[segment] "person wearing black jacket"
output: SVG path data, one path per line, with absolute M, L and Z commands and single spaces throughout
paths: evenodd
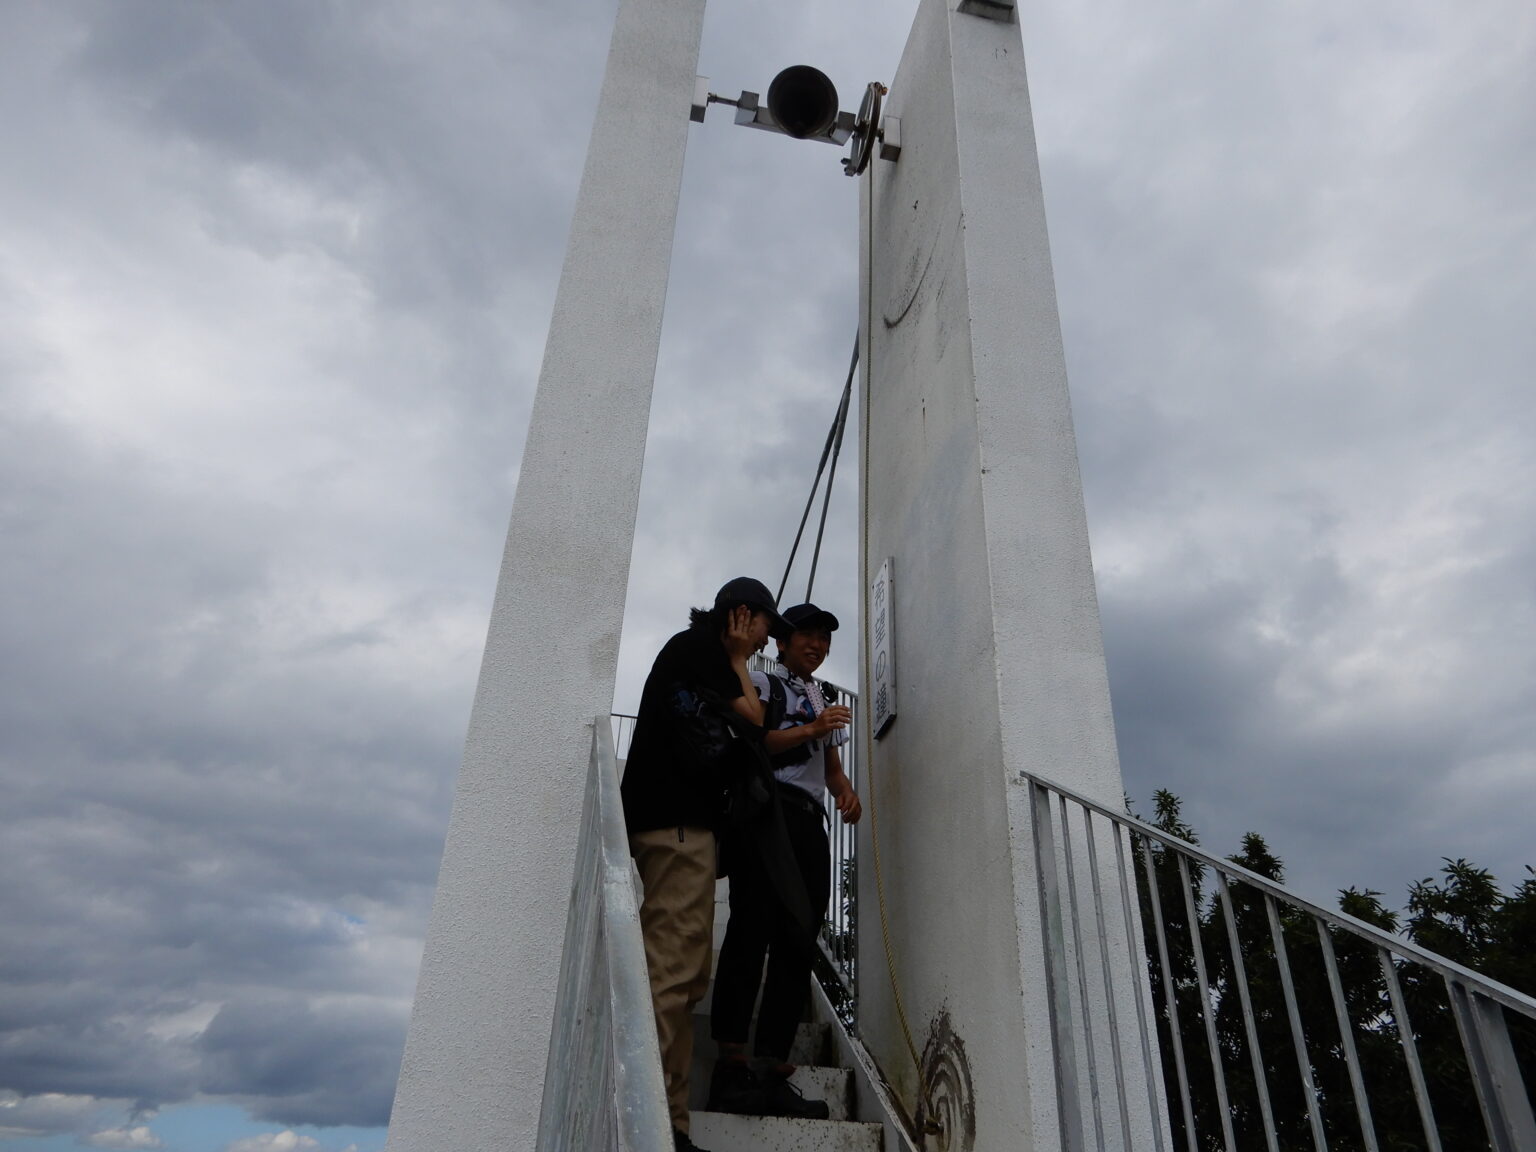
M 828 794 L 843 822 L 852 824 L 861 817 L 861 803 L 842 767 L 839 746 L 846 742 L 851 713 L 847 707 L 831 702 L 814 675 L 828 654 L 838 618 L 811 602 L 786 608 L 783 614 L 796 630 L 788 640 L 779 640 L 779 662 L 772 673 L 751 672 L 755 687 L 770 711 L 764 742 L 780 803 L 785 837 L 804 906 L 815 910 L 811 924 L 800 923 L 784 914 L 785 903 L 772 870 L 758 852 L 729 850 L 730 915 L 715 977 L 710 1029 L 720 1051 L 711 1082 L 710 1109 L 728 1112 L 824 1119 L 830 1114 L 826 1101 L 804 1098 L 789 1080 L 795 1069 L 787 1060 L 809 994 L 815 938 L 829 900 L 831 863 L 825 804 Z M 747 1039 L 759 988 L 763 989 L 755 1036 L 755 1060 L 748 1061 Z
M 793 629 L 777 612 L 772 595 L 762 583 L 742 576 L 721 587 L 710 610 L 693 609 L 689 628 L 673 636 L 660 650 L 644 686 L 621 787 L 630 848 L 642 880 L 641 922 L 668 1101 L 677 1149 L 690 1150 L 688 1100 L 693 1035 L 691 1013 L 709 986 L 717 857 L 714 829 L 723 819 L 728 782 L 720 753 L 735 726 L 759 739 L 765 712 L 748 674 L 747 657 L 764 646 L 769 636 L 786 639 Z

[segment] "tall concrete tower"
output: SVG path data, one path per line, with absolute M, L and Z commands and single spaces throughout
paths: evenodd
M 621 0 L 536 394 L 390 1123 L 388 1152 L 476 1152 L 534 1147 L 593 718 L 610 712 L 651 398 L 706 0 Z
M 949 1126 L 946 1148 L 1069 1147 L 1058 1074 L 1086 1054 L 1054 1039 L 1048 962 L 1025 773 L 1040 774 L 1114 808 L 1123 799 L 1020 32 L 1013 0 L 923 0 L 885 107 L 901 123 L 901 157 L 866 172 L 863 199 L 863 476 L 867 639 L 863 701 L 876 726 L 896 716 L 862 759 L 876 819 L 860 826 L 860 1004 L 861 1034 L 909 1108 L 972 1117 L 972 1138 Z M 1145 1054 L 1136 1029 L 1140 947 L 1123 929 L 1106 939 L 1125 1039 L 1111 1034 L 1106 1003 L 1087 1004 L 1099 1045 L 1120 1044 L 1120 1065 L 1104 1050 L 1099 1063 L 1144 1083 Z M 1108 1148 L 1144 1146 L 1155 1120 L 1145 1093 L 1133 1098 L 1127 1132 L 1109 1132 Z M 908 1054 L 903 1017 L 920 1052 L 921 1074 Z M 934 1090 L 961 1098 L 935 1102 Z

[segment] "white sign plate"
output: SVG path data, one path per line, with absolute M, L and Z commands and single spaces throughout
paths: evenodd
M 895 648 L 893 626 L 894 594 L 892 572 L 894 559 L 887 557 L 870 588 L 867 618 L 870 622 L 870 664 L 868 680 L 873 735 L 877 740 L 886 732 L 896 717 Z

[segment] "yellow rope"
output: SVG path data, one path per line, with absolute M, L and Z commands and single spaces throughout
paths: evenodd
M 865 301 L 864 329 L 866 346 L 863 353 L 862 442 L 861 500 L 862 504 L 861 576 L 866 614 L 868 609 L 869 570 L 869 443 L 871 400 L 870 389 L 873 376 L 873 219 L 875 204 L 874 174 L 878 157 L 872 156 L 866 170 L 869 207 L 866 218 L 864 281 Z M 864 746 L 867 751 L 871 843 L 875 872 L 879 918 L 888 975 L 899 1025 L 917 1075 L 918 1099 L 931 1125 L 934 1119 L 920 1056 L 915 1045 L 898 986 L 890 937 L 880 856 L 875 785 L 874 747 L 870 701 L 862 707 Z M 862 630 L 863 665 L 866 670 L 870 667 L 870 625 L 866 618 Z

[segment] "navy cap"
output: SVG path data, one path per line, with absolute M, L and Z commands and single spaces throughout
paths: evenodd
M 769 634 L 776 640 L 787 640 L 796 627 L 778 612 L 774 598 L 766 586 L 759 581 L 748 577 L 737 577 L 721 587 L 715 598 L 715 607 L 733 607 L 742 603 L 769 616 Z
M 839 623 L 836 616 L 812 603 L 804 603 L 785 609 L 783 615 L 795 630 L 823 630 L 829 632 L 838 631 Z

